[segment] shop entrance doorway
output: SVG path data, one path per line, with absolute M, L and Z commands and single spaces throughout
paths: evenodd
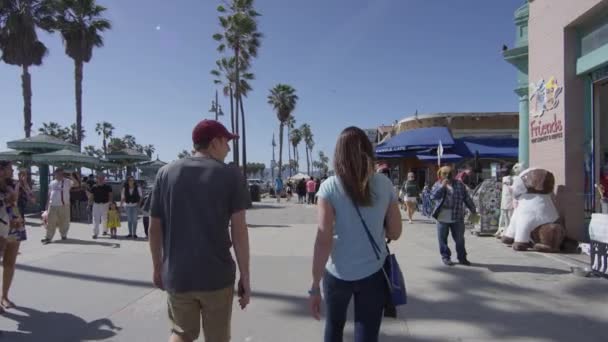
M 591 178 L 593 182 L 589 189 L 586 203 L 585 204 L 586 214 L 601 212 L 601 201 L 600 194 L 596 189 L 596 184 L 603 184 L 608 191 L 608 78 L 603 79 L 593 83 L 593 89 L 593 151 L 592 164 L 589 168 L 592 173 Z

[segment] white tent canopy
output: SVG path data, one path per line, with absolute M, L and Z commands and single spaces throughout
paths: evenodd
M 306 179 L 310 179 L 310 176 L 302 173 L 299 173 L 289 178 L 291 180 L 297 180 Z

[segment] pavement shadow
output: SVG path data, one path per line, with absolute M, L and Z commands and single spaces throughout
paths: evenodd
M 570 274 L 571 271 L 544 267 L 530 266 L 515 265 L 495 264 L 487 264 L 475 262 L 470 267 L 485 268 L 492 272 L 497 273 L 527 273 L 546 274 L 548 275 L 553 274 L 557 275 Z
M 289 225 L 275 225 L 257 224 L 248 224 L 247 226 L 250 228 L 291 228 L 291 226 Z
M 277 205 L 259 204 L 254 204 L 252 208 L 248 209 L 250 210 L 263 209 L 282 209 L 286 207 L 277 203 Z
M 52 276 L 71 278 L 88 281 L 109 283 L 135 287 L 148 288 L 154 288 L 152 282 L 143 281 L 109 277 L 93 275 L 84 274 L 72 272 L 49 269 L 30 265 L 18 264 L 17 263 L 16 268 L 21 271 L 37 273 Z
M 18 322 L 18 331 L 5 331 L 0 336 L 0 340 L 15 342 L 61 341 L 64 342 L 74 342 L 88 340 L 106 340 L 115 336 L 122 328 L 115 326 L 111 320 L 106 318 L 88 322 L 82 318 L 69 313 L 59 312 L 44 312 L 30 308 L 20 307 L 17 309 L 3 314 L 4 317 Z M 24 315 L 14 313 L 15 310 L 24 313 Z
M 395 336 L 389 331 L 381 331 L 380 341 L 454 341 L 477 334 L 487 335 L 489 340 L 516 340 L 576 341 L 584 336 L 585 341 L 605 341 L 605 328 L 608 324 L 608 318 L 601 316 L 591 317 L 591 312 L 583 315 L 575 311 L 568 312 L 564 309 L 554 310 L 549 306 L 568 301 L 572 303 L 573 299 L 565 299 L 564 296 L 587 296 L 588 293 L 599 302 L 606 302 L 608 298 L 607 286 L 603 280 L 582 280 L 564 291 L 541 290 L 534 287 L 534 283 L 519 284 L 514 281 L 497 281 L 496 275 L 473 268 L 456 267 L 452 268 L 433 268 L 434 272 L 444 273 L 445 277 L 435 282 L 435 292 L 442 294 L 436 297 L 413 289 L 409 290 L 408 304 L 400 307 L 397 321 L 385 318 L 382 325 L 407 324 L 407 332 Z M 288 302 L 290 308 L 280 310 L 279 314 L 289 314 L 300 317 L 310 317 L 306 297 L 257 292 L 253 296 L 273 300 Z M 548 268 L 524 267 L 500 265 L 479 265 L 489 269 L 493 267 L 500 271 L 521 271 L 544 274 L 538 281 L 557 282 L 565 280 L 569 275 Z M 352 323 L 352 302 L 347 316 Z M 345 331 L 345 335 L 352 339 L 352 332 Z M 563 324 L 557 322 L 569 322 Z
M 121 245 L 118 243 L 114 243 L 98 241 L 93 241 L 68 238 L 70 239 L 64 240 L 59 240 L 53 241 L 53 244 L 79 245 L 90 246 L 99 246 L 115 248 L 120 248 Z
M 43 225 L 42 223 L 38 222 L 26 221 L 25 224 L 26 226 L 35 227 L 42 227 Z

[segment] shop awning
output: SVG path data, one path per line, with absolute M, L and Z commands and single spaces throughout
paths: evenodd
M 442 164 L 443 163 L 448 162 L 457 162 L 465 158 L 460 155 L 447 153 L 449 154 L 444 154 L 441 159 Z M 437 162 L 438 157 L 437 156 L 437 155 L 424 154 L 420 154 L 416 156 L 419 160 L 427 162 L 430 161 Z
M 392 155 L 406 151 L 414 151 L 432 148 L 436 148 L 440 141 L 445 149 L 455 144 L 451 134 L 447 127 L 428 127 L 426 128 L 419 128 L 405 131 L 378 145 L 375 151 L 378 157 L 382 157 L 382 154 L 388 154 Z M 399 156 L 403 158 L 408 156 Z
M 466 137 L 455 139 L 455 145 L 447 152 L 457 154 L 467 158 L 473 158 L 477 152 L 481 158 L 518 159 L 518 139 L 510 136 L 498 136 L 496 137 Z

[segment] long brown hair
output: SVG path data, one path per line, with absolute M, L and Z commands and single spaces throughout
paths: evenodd
M 335 173 L 342 183 L 346 192 L 355 204 L 362 206 L 370 206 L 372 202 L 371 190 L 369 185 L 369 181 L 374 172 L 374 154 L 372 145 L 364 131 L 359 128 L 351 126 L 343 130 L 337 142 L 334 157 L 334 165 Z

